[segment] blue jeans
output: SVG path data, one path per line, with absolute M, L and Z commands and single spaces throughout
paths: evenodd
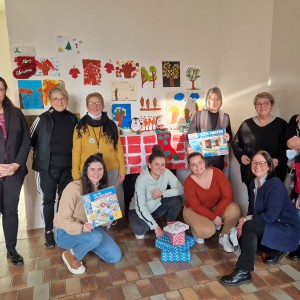
M 58 246 L 65 249 L 72 249 L 74 254 L 77 259 L 81 261 L 89 251 L 93 252 L 107 263 L 116 263 L 120 261 L 122 255 L 120 249 L 114 240 L 99 226 L 99 227 L 94 228 L 91 232 L 87 232 L 75 235 L 71 235 L 62 229 L 56 228 L 56 235 L 55 239 Z

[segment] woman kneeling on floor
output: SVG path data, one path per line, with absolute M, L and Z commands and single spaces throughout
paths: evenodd
M 232 202 L 232 193 L 231 186 L 227 178 L 222 171 L 214 167 L 207 166 L 207 162 L 199 152 L 194 152 L 188 155 L 188 163 L 191 170 L 191 174 L 186 179 L 184 183 L 184 190 L 187 201 L 183 211 L 183 217 L 185 222 L 190 225 L 194 236 L 198 244 L 203 244 L 205 239 L 210 237 L 215 234 L 217 228 L 223 226 L 221 233 L 219 237 L 219 242 L 223 247 L 226 252 L 233 252 L 234 248 L 229 239 L 229 234 L 232 228 L 234 228 L 238 222 L 241 212 L 239 207 L 236 203 Z
M 262 262 L 269 264 L 277 264 L 287 252 L 295 250 L 298 246 L 300 228 L 299 217 L 293 208 L 285 186 L 279 178 L 275 177 L 275 168 L 271 157 L 267 151 L 258 151 L 253 157 L 251 163 L 251 170 L 255 177 L 250 186 L 251 193 L 247 217 L 240 219 L 239 224 L 237 228 L 238 236 L 241 236 L 241 253 L 236 264 L 236 268 L 233 273 L 222 277 L 219 281 L 224 285 L 230 285 L 232 286 L 251 281 L 251 272 L 254 271 L 254 265 L 255 255 L 258 249 L 266 255 Z
M 68 185 L 63 192 L 60 202 L 59 208 L 55 218 L 56 234 L 56 242 L 58 246 L 67 250 L 63 252 L 62 257 L 70 272 L 74 274 L 81 274 L 85 272 L 85 268 L 81 261 L 89 251 L 93 252 L 107 263 L 115 263 L 120 261 L 122 255 L 118 246 L 115 242 L 100 226 L 94 228 L 87 220 L 81 198 L 81 196 L 101 189 L 107 187 L 107 171 L 101 154 L 96 154 L 90 156 L 85 162 L 82 173 L 81 178 L 70 183 Z

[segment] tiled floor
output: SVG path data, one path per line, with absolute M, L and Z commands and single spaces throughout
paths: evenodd
M 24 256 L 25 262 L 24 266 L 14 266 L 7 261 L 2 226 L 0 230 L 0 299 L 42 299 L 109 299 L 113 300 L 132 299 L 150 299 L 154 300 L 171 299 L 248 299 L 300 299 L 300 263 L 284 258 L 278 266 L 268 266 L 262 263 L 260 257 L 256 257 L 256 269 L 253 273 L 253 282 L 236 287 L 224 287 L 218 283 L 218 279 L 232 270 L 235 264 L 236 258 L 234 254 L 225 253 L 218 244 L 217 236 L 207 240 L 204 245 L 198 245 L 192 248 L 191 263 L 160 263 L 160 251 L 154 247 L 154 236 L 150 237 L 144 240 L 135 240 L 127 221 L 122 221 L 110 229 L 110 233 L 121 247 L 123 255 L 122 261 L 114 265 L 106 264 L 93 255 L 88 255 L 84 260 L 88 271 L 82 275 L 73 275 L 69 273 L 61 258 L 62 250 L 57 248 L 51 249 L 45 249 L 42 229 L 27 231 L 25 221 L 24 206 L 21 202 L 20 209 L 20 226 L 17 249 Z

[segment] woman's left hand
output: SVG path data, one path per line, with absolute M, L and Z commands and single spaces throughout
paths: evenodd
M 154 189 L 156 190 L 152 190 L 151 194 L 152 193 L 153 200 L 154 199 L 160 199 L 163 195 L 163 194 L 160 190 Z
M 275 168 L 277 167 L 279 162 L 278 159 L 274 158 L 272 158 L 273 164 Z
M 125 174 L 119 174 L 118 177 L 118 183 L 120 184 L 124 181 L 125 177 Z
M 82 228 L 82 232 L 90 232 L 94 229 L 91 223 L 87 222 L 85 223 L 84 224 Z
M 226 134 L 225 132 L 224 137 L 227 142 L 230 140 L 230 135 L 227 133 Z

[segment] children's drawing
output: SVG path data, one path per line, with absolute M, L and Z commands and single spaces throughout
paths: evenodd
M 136 83 L 132 81 L 112 81 L 110 85 L 111 89 L 111 100 L 114 101 L 136 101 L 137 99 L 137 94 Z
M 79 74 L 81 74 L 78 68 L 75 67 L 75 65 L 72 66 L 74 67 L 69 70 L 69 75 L 71 75 L 71 77 L 75 79 L 77 78 Z
M 33 75 L 34 75 L 36 71 L 36 67 L 35 58 L 32 56 L 19 56 L 14 58 L 14 62 L 17 64 L 17 68 L 13 70 L 13 76 L 18 79 L 25 79 L 29 78 Z
M 180 87 L 180 62 L 168 61 L 163 61 L 162 64 L 163 85 L 163 87 Z
M 43 102 L 44 106 L 47 106 L 48 104 L 48 94 L 49 92 L 54 86 L 59 85 L 63 87 L 65 87 L 65 84 L 63 80 L 59 80 L 45 79 L 47 80 L 43 80 L 42 87 L 43 98 Z
M 157 79 L 157 68 L 153 65 L 149 67 L 149 71 L 144 67 L 145 66 L 141 67 L 141 74 L 142 88 L 143 88 L 145 83 L 148 82 L 152 83 L 152 87 L 155 88 L 155 84 Z
M 143 125 L 139 118 L 135 117 L 133 118 L 132 118 L 131 122 L 130 127 L 133 132 L 140 132 L 142 128 L 142 124 Z
M 13 59 L 14 57 L 23 56 L 36 56 L 35 49 L 33 46 L 13 46 L 11 52 Z
M 163 118 L 163 115 L 151 115 L 149 116 L 140 116 L 139 118 L 141 125 L 141 131 L 152 131 L 159 127 L 157 125 L 159 118 Z
M 84 44 L 83 40 L 76 38 L 72 38 L 64 36 L 57 36 L 56 43 L 57 41 L 57 53 L 60 55 L 80 54 L 84 54 Z
M 25 109 L 40 109 L 44 108 L 43 104 L 42 89 L 42 81 L 40 80 L 18 80 L 18 89 L 20 104 L 20 108 Z
M 111 59 L 110 62 L 105 64 L 104 66 L 105 70 L 108 74 L 111 74 L 115 69 L 114 65 L 111 63 Z
M 84 85 L 100 85 L 101 81 L 101 73 L 100 69 L 101 65 L 101 61 L 99 60 L 82 59 L 83 66 L 84 80 Z
M 123 128 L 130 128 L 131 124 L 131 104 L 113 104 L 112 107 L 112 112 L 113 120 L 117 121 L 118 123 L 118 127 Z
M 191 82 L 192 85 L 190 89 L 193 90 L 197 90 L 201 88 L 198 85 L 198 89 L 195 82 L 199 83 L 199 80 L 201 76 L 201 71 L 199 67 L 194 67 L 194 66 L 192 67 L 188 67 L 186 71 L 186 77 L 189 82 Z
M 36 71 L 35 76 L 60 76 L 59 69 L 59 60 L 55 58 L 37 58 L 35 59 L 36 67 Z
M 162 109 L 159 105 L 158 101 L 158 97 L 156 96 L 152 96 L 154 97 L 141 97 L 140 100 L 140 111 L 151 111 L 162 110 Z
M 116 61 L 115 74 L 117 78 L 125 78 L 127 79 L 136 77 L 139 71 L 139 63 L 135 62 L 131 60 L 127 60 L 129 61 Z

